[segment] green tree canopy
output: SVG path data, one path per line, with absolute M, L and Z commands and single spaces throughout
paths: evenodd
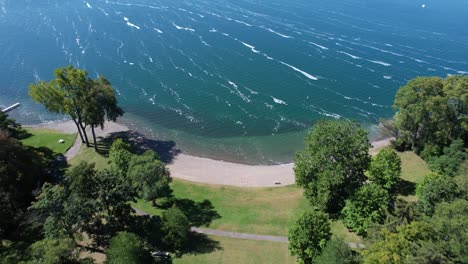
M 369 179 L 374 183 L 378 185 L 387 190 L 392 190 L 398 182 L 401 172 L 401 162 L 400 158 L 394 150 L 388 147 L 381 150 L 376 156 L 372 158 L 369 169 Z
M 188 236 L 190 231 L 190 227 L 189 220 L 181 210 L 175 207 L 172 207 L 163 213 L 162 220 L 162 230 L 163 236 L 162 241 L 179 255 L 186 245 L 188 240 Z
M 69 238 L 60 238 L 54 239 L 50 238 L 46 238 L 36 242 L 30 246 L 30 259 L 29 263 L 57 264 L 77 262 L 78 257 L 74 241 Z
M 363 186 L 354 194 L 352 195 L 350 199 L 346 201 L 346 204 L 342 211 L 344 224 L 358 234 L 365 235 L 369 227 L 374 223 L 380 223 L 384 220 L 389 203 L 389 197 L 388 192 L 377 184 L 372 183 Z
M 459 171 L 461 163 L 467 158 L 467 154 L 464 151 L 464 142 L 460 139 L 452 142 L 451 146 L 443 148 L 443 155 L 436 157 L 428 157 L 428 163 L 431 170 L 439 174 L 449 176 L 455 176 Z
M 114 141 L 111 146 L 109 152 L 109 160 L 110 170 L 121 177 L 125 177 L 127 174 L 129 164 L 133 156 L 130 144 L 119 138 Z
M 145 247 L 143 242 L 140 237 L 132 233 L 123 231 L 119 233 L 111 239 L 109 248 L 106 251 L 107 258 L 105 263 L 112 264 L 130 264 L 151 263 L 155 263 L 151 256 L 149 252 Z
M 330 224 L 328 219 L 328 215 L 318 210 L 304 213 L 295 223 L 294 225 L 290 227 L 288 236 L 289 240 L 289 249 L 292 255 L 297 256 L 300 263 L 309 264 L 314 263 L 315 258 L 320 255 L 327 242 L 331 237 Z
M 130 161 L 127 175 L 137 192 L 139 197 L 151 202 L 155 203 L 156 199 L 161 198 L 168 197 L 171 195 L 172 191 L 169 185 L 171 181 L 169 170 L 165 166 L 163 162 L 157 159 L 157 155 L 153 151 L 149 150 L 142 155 L 134 155 Z
M 436 146 L 440 148 L 447 145 L 453 140 L 460 138 L 467 139 L 468 131 L 466 128 L 468 123 L 468 76 L 452 76 L 444 80 L 437 77 L 418 77 L 408 82 L 408 84 L 400 88 L 396 95 L 394 106 L 398 111 L 395 116 L 395 125 L 399 131 L 397 141 L 400 145 L 409 147 L 420 151 L 428 144 Z
M 418 197 L 424 213 L 428 215 L 432 215 L 434 211 L 437 204 L 441 202 L 448 202 L 452 201 L 459 196 L 459 191 L 458 186 L 456 182 L 453 178 L 445 176 L 441 176 L 437 174 L 429 174 L 424 178 L 423 182 L 419 183 L 416 189 L 416 193 Z
M 33 100 L 44 105 L 46 109 L 52 112 L 70 116 L 76 126 L 83 143 L 86 143 L 89 147 L 89 142 L 86 131 L 87 125 L 91 126 L 95 142 L 94 127 L 103 126 L 105 119 L 115 121 L 117 117 L 123 115 L 123 111 L 117 105 L 115 94 L 109 81 L 102 77 L 94 80 L 88 77 L 88 73 L 84 70 L 77 69 L 72 66 L 59 68 L 54 71 L 55 78 L 48 82 L 42 81 L 29 85 L 29 93 Z
M 306 139 L 306 149 L 296 154 L 294 171 L 297 185 L 304 188 L 306 196 L 312 205 L 331 213 L 338 213 L 344 205 L 344 201 L 359 187 L 365 182 L 366 178 L 364 171 L 368 169 L 370 158 L 368 152 L 370 145 L 365 131 L 361 129 L 357 123 L 348 121 L 320 120 L 314 126 L 312 130 Z
M 328 241 L 324 248 L 322 250 L 321 255 L 316 258 L 315 261 L 316 264 L 358 264 L 359 260 L 357 256 L 354 255 L 352 250 L 349 247 L 343 240 L 339 238 L 334 237 Z
M 0 240 L 11 235 L 15 230 L 23 213 L 30 204 L 33 198 L 33 190 L 43 182 L 45 174 L 45 164 L 41 156 L 31 148 L 24 146 L 18 141 L 10 136 L 10 133 L 0 129 Z

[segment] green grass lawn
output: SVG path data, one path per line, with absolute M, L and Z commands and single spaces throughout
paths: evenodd
M 63 154 L 72 146 L 76 138 L 76 134 L 69 134 L 61 133 L 57 131 L 48 129 L 27 129 L 31 136 L 25 139 L 21 140 L 23 144 L 34 147 L 46 147 L 50 149 L 56 153 Z M 65 142 L 64 144 L 60 144 L 58 141 L 62 138 Z
M 214 208 L 221 217 L 213 221 L 209 228 L 237 232 L 271 235 L 287 236 L 289 227 L 297 218 L 301 214 L 309 208 L 307 201 L 303 196 L 302 190 L 293 186 L 270 188 L 245 188 L 199 184 L 175 179 L 171 185 L 175 196 L 179 199 L 187 199 L 198 201 L 208 200 L 213 204 Z M 425 162 L 412 152 L 399 153 L 402 160 L 402 178 L 409 182 L 415 183 L 420 181 L 429 171 Z M 82 161 L 95 162 L 98 169 L 106 168 L 108 160 L 90 148 L 83 148 L 80 155 L 69 162 L 73 165 Z M 359 243 L 363 240 L 353 233 L 349 232 L 342 222 L 338 221 L 331 224 L 333 234 L 343 238 L 347 242 Z M 140 200 L 134 206 L 151 214 L 158 215 L 162 212 L 153 207 L 150 203 Z M 410 194 L 406 199 L 413 199 Z
M 192 264 L 203 263 L 221 263 L 225 264 L 250 263 L 254 264 L 261 263 L 268 263 L 272 264 L 277 263 L 296 263 L 296 258 L 291 256 L 290 256 L 287 243 L 283 243 L 264 241 L 254 241 L 238 239 L 219 237 L 209 236 L 213 240 L 219 242 L 220 249 L 210 253 L 193 255 L 185 255 L 180 258 L 173 259 L 173 264 L 181 264 L 188 263 Z
M 93 147 L 86 147 L 85 145 L 81 145 L 80 154 L 75 157 L 69 161 L 70 165 L 74 166 L 79 164 L 81 161 L 85 161 L 89 163 L 95 163 L 95 164 L 96 169 L 101 170 L 107 167 L 107 157 L 104 156 L 96 152 Z
M 415 183 L 418 183 L 422 181 L 426 175 L 430 173 L 428 166 L 425 161 L 413 152 L 408 151 L 406 152 L 397 152 L 401 159 L 402 171 L 401 178 L 404 180 Z

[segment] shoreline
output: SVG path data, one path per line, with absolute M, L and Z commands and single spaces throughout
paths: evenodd
M 289 163 L 274 165 L 251 165 L 201 157 L 185 154 L 182 152 L 175 155 L 171 161 L 167 165 L 171 173 L 171 177 L 187 181 L 205 184 L 224 185 L 242 187 L 277 187 L 291 185 L 295 183 L 295 179 L 293 169 L 295 163 Z M 38 128 L 51 129 L 66 133 L 77 133 L 75 125 L 72 121 L 59 121 L 57 122 L 24 126 L 26 128 Z M 104 137 L 112 133 L 126 132 L 133 131 L 127 126 L 117 122 L 107 122 L 105 126 L 104 130 L 96 129 L 96 137 Z M 371 142 L 372 147 L 369 151 L 370 155 L 375 155 L 379 149 L 389 145 L 392 138 Z M 79 154 L 81 145 L 79 136 L 78 135 L 75 143 L 65 155 L 69 160 Z

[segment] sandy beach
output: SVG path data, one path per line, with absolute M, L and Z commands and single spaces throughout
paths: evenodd
M 188 155 L 183 153 L 176 154 L 168 165 L 172 177 L 194 182 L 208 184 L 225 185 L 243 187 L 273 187 L 284 186 L 294 184 L 295 181 L 293 169 L 294 165 L 293 163 L 278 165 L 249 165 L 222 161 Z M 54 123 L 29 126 L 35 128 L 42 128 L 53 129 L 65 133 L 77 133 L 75 125 L 72 121 L 66 121 Z M 96 129 L 96 133 L 97 137 L 104 137 L 113 133 L 125 132 L 129 132 L 129 128 L 122 124 L 110 122 L 106 124 L 104 130 Z M 370 150 L 370 154 L 374 155 L 382 148 L 390 144 L 391 138 L 383 140 L 372 142 L 373 147 Z M 67 159 L 71 159 L 80 153 L 81 144 L 78 136 L 76 142 L 65 155 Z

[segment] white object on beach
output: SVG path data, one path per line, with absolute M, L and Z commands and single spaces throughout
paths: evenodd
M 59 139 L 58 143 L 63 144 L 65 143 L 65 140 L 61 139 Z

